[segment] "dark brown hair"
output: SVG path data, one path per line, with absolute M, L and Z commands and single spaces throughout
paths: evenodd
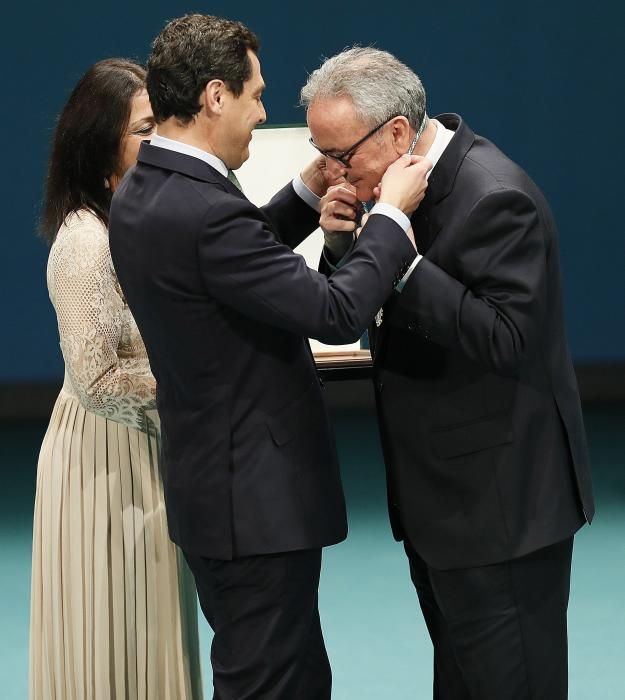
M 152 52 L 148 60 L 147 88 L 156 123 L 160 123 L 173 116 L 186 125 L 200 110 L 199 97 L 208 82 L 217 79 L 224 81 L 230 91 L 237 97 L 243 92 L 243 85 L 251 76 L 251 67 L 247 51 L 258 53 L 259 42 L 256 36 L 242 23 L 208 15 L 192 14 L 170 21 L 153 42 Z
M 126 59 L 107 59 L 94 64 L 77 83 L 58 119 L 53 138 L 40 228 L 44 237 L 51 243 L 68 214 L 83 208 L 89 208 L 107 226 L 112 193 L 104 181 L 118 170 L 121 142 L 129 121 L 132 99 L 145 85 L 146 70 L 139 65 Z

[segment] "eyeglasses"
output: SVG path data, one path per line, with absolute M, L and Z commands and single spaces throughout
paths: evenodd
M 322 150 L 314 141 L 311 136 L 309 140 L 310 144 L 324 156 L 337 161 L 345 168 L 351 168 L 350 161 L 357 148 L 389 122 L 393 119 L 402 115 L 398 114 L 394 114 L 369 132 L 349 148 L 341 152 L 330 152 Z

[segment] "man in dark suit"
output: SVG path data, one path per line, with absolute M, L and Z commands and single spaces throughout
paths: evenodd
M 301 90 L 314 145 L 326 156 L 329 172 L 346 183 L 330 189 L 325 197 L 335 202 L 321 218 L 327 241 L 322 268 L 337 267 L 352 242 L 343 232 L 354 230 L 358 203 L 375 197 L 381 173 L 401 154 L 415 151 L 433 163 L 425 200 L 411 218 L 419 255 L 406 276 L 384 305 L 370 331 L 379 422 L 386 465 L 390 515 L 395 538 L 404 541 L 411 574 L 434 646 L 436 698 L 477 700 L 532 699 L 556 700 L 567 697 L 567 640 L 566 623 L 573 533 L 593 517 L 594 507 L 580 403 L 564 330 L 556 227 L 546 201 L 531 179 L 489 141 L 474 134 L 457 114 L 444 114 L 428 120 L 423 88 L 416 74 L 388 53 L 375 49 L 354 48 L 327 60 Z
M 381 205 L 365 228 L 349 264 L 331 279 L 309 268 L 292 249 L 317 227 L 319 198 L 327 188 L 319 159 L 261 209 L 248 202 L 231 173 L 247 159 L 252 130 L 266 118 L 261 98 L 263 87 L 256 36 L 240 23 L 203 15 L 192 15 L 170 22 L 156 39 L 148 64 L 147 87 L 159 131 L 150 144 L 142 144 L 137 164 L 116 190 L 110 217 L 110 246 L 117 274 L 146 345 L 158 388 L 158 405 L 162 426 L 162 469 L 171 538 L 180 545 L 195 577 L 202 608 L 215 633 L 211 654 L 216 699 L 329 699 L 332 678 L 319 622 L 317 595 L 322 548 L 346 537 L 345 508 L 334 444 L 307 336 L 334 343 L 356 340 L 416 255 L 408 227 L 397 224 L 422 200 L 429 163 L 416 157 L 393 164 L 382 180 Z

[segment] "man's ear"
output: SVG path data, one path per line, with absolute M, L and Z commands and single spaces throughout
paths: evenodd
M 211 114 L 216 115 L 220 114 L 223 108 L 227 89 L 224 82 L 221 80 L 216 79 L 208 82 L 201 94 L 199 102 L 205 108 L 207 115 Z
M 406 153 L 410 145 L 410 127 L 407 118 L 403 116 L 398 116 L 392 122 L 391 127 L 391 131 L 393 142 L 393 146 L 398 156 Z

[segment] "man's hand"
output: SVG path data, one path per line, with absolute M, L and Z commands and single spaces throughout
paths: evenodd
M 304 183 L 313 193 L 319 197 L 323 197 L 326 193 L 329 186 L 338 184 L 339 180 L 333 179 L 329 174 L 326 168 L 326 160 L 324 156 L 319 156 L 307 165 L 301 173 L 301 177 Z M 344 180 L 341 177 L 340 181 Z
M 399 209 L 409 216 L 415 211 L 424 197 L 427 186 L 427 175 L 432 167 L 431 162 L 423 157 L 403 155 L 388 167 L 382 178 L 380 185 L 378 201 L 392 205 Z
M 356 220 L 361 204 L 356 195 L 356 188 L 345 182 L 341 184 L 330 186 L 326 194 L 320 201 L 321 208 L 320 225 L 324 233 L 325 246 L 329 250 L 331 262 L 337 262 L 346 254 L 353 242 L 353 238 L 351 234 L 355 231 L 357 224 Z
M 356 228 L 356 219 L 362 205 L 356 195 L 356 188 L 345 182 L 344 183 L 330 186 L 320 202 L 321 211 L 320 226 L 325 232 L 353 232 Z

